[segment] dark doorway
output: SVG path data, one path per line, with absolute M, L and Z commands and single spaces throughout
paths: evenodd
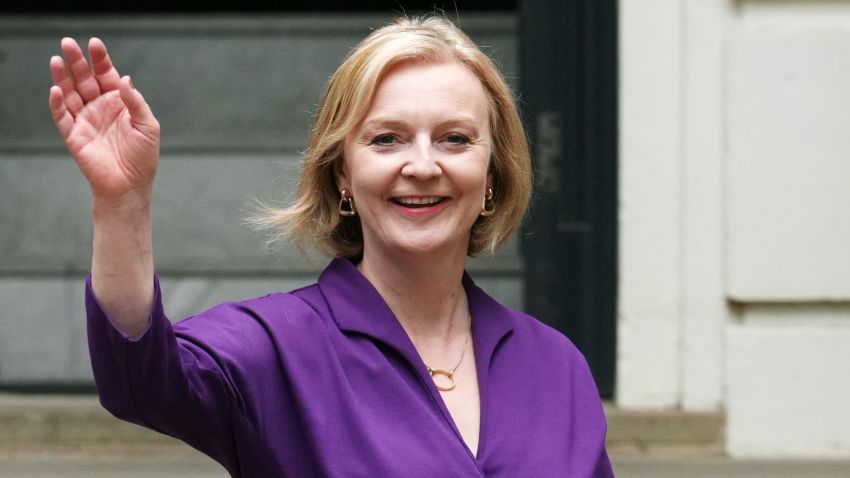
M 564 332 L 586 356 L 603 397 L 613 396 L 615 367 L 617 256 L 617 14 L 616 0 L 525 0 L 520 3 L 520 36 L 521 103 L 531 143 L 535 174 L 535 191 L 531 210 L 523 230 L 522 245 L 525 264 L 525 310 Z

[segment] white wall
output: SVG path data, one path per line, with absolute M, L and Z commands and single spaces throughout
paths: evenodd
M 850 305 L 850 87 L 850 1 L 734 0 L 624 1 L 620 5 L 621 260 L 617 403 L 631 409 L 682 408 L 689 411 L 726 410 L 728 452 L 735 456 L 850 457 Z
M 619 45 L 620 63 L 620 269 L 617 380 L 616 398 L 623 407 L 669 407 L 678 404 L 679 374 L 677 365 L 680 360 L 678 315 L 680 306 L 678 249 L 680 244 L 679 216 L 680 204 L 675 199 L 679 192 L 681 121 L 679 104 L 680 8 L 669 1 L 654 0 L 648 1 L 622 2 Z

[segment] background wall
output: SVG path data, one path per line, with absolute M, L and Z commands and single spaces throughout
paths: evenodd
M 162 159 L 156 183 L 154 226 L 156 269 L 163 279 L 165 308 L 174 320 L 227 300 L 242 299 L 312 283 L 329 259 L 317 254 L 309 262 L 293 247 L 264 254 L 262 237 L 241 224 L 252 198 L 286 203 L 296 181 L 309 124 L 326 79 L 352 47 L 373 28 L 390 20 L 387 16 L 346 14 L 258 16 L 108 17 L 9 17 L 0 19 L 0 123 L 0 305 L 0 387 L 92 384 L 85 338 L 83 288 L 91 257 L 90 199 L 87 185 L 60 141 L 47 109 L 47 93 L 51 82 L 47 60 L 59 53 L 59 40 L 70 35 L 83 44 L 93 35 L 104 39 L 119 73 L 130 74 L 162 124 Z M 474 259 L 470 267 L 479 284 L 505 303 L 518 307 L 522 305 L 521 263 L 515 241 L 502 248 L 495 257 Z M 516 78 L 516 22 L 512 14 L 468 14 L 462 16 L 462 26 L 496 58 L 509 78 Z
M 621 173 L 620 310 L 617 401 L 620 407 L 638 409 L 726 410 L 728 451 L 735 456 L 850 457 L 850 285 L 850 88 L 850 1 L 700 0 L 662 1 L 621 1 Z

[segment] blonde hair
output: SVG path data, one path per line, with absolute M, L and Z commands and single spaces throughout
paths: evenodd
M 496 212 L 487 217 L 478 217 L 472 228 L 468 249 L 468 255 L 493 251 L 508 238 L 521 222 L 528 205 L 531 193 L 531 172 L 528 145 L 512 93 L 491 60 L 458 28 L 446 18 L 431 16 L 419 18 L 401 18 L 373 32 L 354 48 L 329 80 L 318 108 L 310 135 L 294 204 L 284 209 L 263 206 L 248 222 L 256 228 L 274 232 L 271 243 L 279 242 L 287 236 L 294 238 L 300 247 L 309 242 L 331 255 L 360 258 L 363 250 L 363 238 L 359 216 L 343 218 L 337 213 L 341 195 L 337 188 L 334 165 L 343 158 L 343 148 L 346 135 L 354 129 L 367 114 L 378 86 L 388 70 L 403 62 L 430 62 L 455 61 L 465 66 L 480 79 L 489 100 L 489 120 L 492 143 L 490 169 Z

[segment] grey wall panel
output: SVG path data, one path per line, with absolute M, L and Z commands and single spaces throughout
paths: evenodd
M 512 276 L 496 277 L 491 277 L 471 271 L 471 275 L 477 285 L 505 306 L 519 310 L 522 310 L 523 300 L 523 283 L 519 274 Z
M 35 272 L 46 272 L 60 274 L 88 269 L 90 262 L 91 227 L 90 196 L 87 183 L 70 157 L 56 157 L 51 159 L 16 156 L 0 156 L 0 249 L 3 253 L 0 263 L 0 275 Z
M 16 93 L 0 95 L 0 148 L 60 148 L 46 105 L 50 79 L 48 61 L 51 55 L 59 54 L 59 39 L 70 35 L 82 43 L 97 35 L 107 43 L 115 65 L 122 74 L 130 74 L 151 105 L 163 127 L 164 149 L 195 149 L 238 150 L 303 148 L 312 115 L 326 80 L 350 49 L 374 27 L 383 24 L 387 16 L 354 16 L 345 24 L 336 16 L 274 16 L 266 18 L 193 18 L 69 20 L 38 18 L 0 21 L 0 91 Z M 463 24 L 505 70 L 508 77 L 514 78 L 516 50 L 512 17 L 502 14 L 469 16 Z
M 286 161 L 297 164 L 297 158 L 251 157 L 227 157 L 214 159 L 194 157 L 163 157 L 157 179 L 154 212 L 155 257 L 158 270 L 165 272 L 212 272 L 279 271 L 281 265 L 295 262 L 298 252 L 287 248 L 279 256 L 281 263 L 259 254 L 263 237 L 250 232 L 241 222 L 252 194 L 262 197 L 267 189 L 281 185 L 281 191 L 290 190 L 295 177 L 287 173 Z M 7 255 L 0 265 L 0 274 L 85 272 L 89 269 L 91 257 L 91 218 L 88 186 L 71 159 L 63 158 L 34 160 L 30 157 L 0 160 L 0 225 L 0 243 Z
M 144 94 L 162 125 L 164 148 L 240 149 L 302 147 L 312 111 L 321 93 L 322 85 L 350 44 L 350 39 L 310 37 L 292 38 L 258 37 L 174 36 L 127 37 L 114 33 L 102 36 L 120 73 L 131 75 L 137 88 Z M 46 101 L 50 80 L 47 62 L 51 54 L 58 54 L 59 32 L 51 39 L 5 39 L 2 47 L 8 58 L 2 63 L 6 70 L 1 73 L 3 91 L 21 91 L 19 95 L 3 95 L 0 103 L 0 142 L 19 147 L 54 147 L 59 144 L 50 122 Z M 38 71 L 41 75 L 21 75 L 20 71 Z M 76 38 L 80 42 L 86 41 L 87 35 Z
M 82 280 L 50 279 L 18 279 L 0 279 L 0 384 L 25 381 L 51 381 L 62 382 L 89 381 L 91 376 L 89 361 L 86 347 Z

